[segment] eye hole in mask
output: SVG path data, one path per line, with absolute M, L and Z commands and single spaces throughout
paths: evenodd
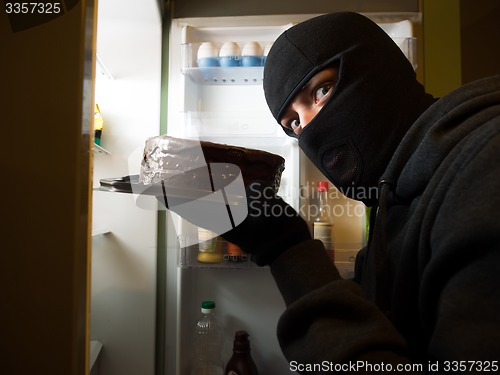
M 281 120 L 283 130 L 289 136 L 295 138 L 299 138 L 300 134 L 313 122 L 316 117 L 331 100 L 335 93 L 339 78 L 339 69 L 340 63 L 336 61 L 325 66 L 316 71 L 313 76 L 309 79 L 295 95 L 293 99 L 288 104 L 288 108 Z M 301 128 L 298 120 L 307 120 Z M 294 131 L 298 126 L 300 129 L 298 135 Z M 295 105 L 299 109 L 293 109 Z

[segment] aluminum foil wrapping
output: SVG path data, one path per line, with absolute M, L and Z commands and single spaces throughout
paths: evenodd
M 279 187 L 282 173 L 284 169 L 284 159 L 280 156 L 263 151 L 202 141 L 176 138 L 168 136 L 159 136 L 147 139 L 141 165 L 139 182 L 143 184 L 152 184 L 159 183 L 163 180 L 170 185 L 189 188 L 211 190 L 222 187 L 225 181 L 232 181 L 241 171 L 246 185 L 256 180 L 268 183 L 277 191 Z

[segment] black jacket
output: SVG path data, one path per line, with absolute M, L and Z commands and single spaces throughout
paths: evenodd
M 287 307 L 278 324 L 278 338 L 287 359 L 302 373 L 331 373 L 334 364 L 361 365 L 355 369 L 360 373 L 377 370 L 367 365 L 390 366 L 394 372 L 402 364 L 415 364 L 398 373 L 452 373 L 465 368 L 452 367 L 466 365 L 466 371 L 454 373 L 478 373 L 488 367 L 491 373 L 500 370 L 500 75 L 466 85 L 437 101 L 413 124 L 401 142 L 383 175 L 378 211 L 369 245 L 358 257 L 356 281 L 342 280 L 334 266 L 330 264 L 319 241 L 308 241 L 291 248 L 280 256 L 270 267 Z M 462 363 L 452 361 L 484 361 Z

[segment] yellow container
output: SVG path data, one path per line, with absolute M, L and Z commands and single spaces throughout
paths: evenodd
M 199 244 L 199 250 L 197 256 L 197 260 L 202 263 L 219 263 L 224 261 L 224 256 L 226 243 L 221 237 L 217 236 L 211 231 L 199 228 L 198 232 Z

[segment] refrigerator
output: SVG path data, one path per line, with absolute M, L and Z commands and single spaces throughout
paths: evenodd
M 261 47 L 259 54 L 264 59 L 266 49 L 286 29 L 315 15 L 287 15 L 193 18 L 172 19 L 169 35 L 168 98 L 168 136 L 208 141 L 263 150 L 284 156 L 286 162 L 278 194 L 291 205 L 310 223 L 315 219 L 317 202 L 316 183 L 326 179 L 303 155 L 294 139 L 287 137 L 270 113 L 265 102 L 262 84 L 263 66 L 204 67 L 198 59 L 200 47 L 210 41 L 220 52 L 229 41 L 242 52 L 251 42 Z M 224 327 L 223 357 L 226 363 L 230 359 L 234 334 L 238 330 L 246 330 L 250 336 L 252 355 L 261 375 L 293 373 L 281 352 L 276 336 L 277 321 L 286 307 L 267 267 L 259 268 L 251 262 L 234 263 L 229 257 L 219 264 L 199 263 L 196 257 L 198 249 L 196 241 L 190 246 L 183 246 L 181 238 L 188 236 L 197 237 L 197 228 L 176 215 L 167 214 L 166 239 L 166 301 L 165 374 L 189 374 L 192 355 L 192 331 L 200 312 L 200 303 L 205 300 L 215 300 L 217 317 Z M 335 262 L 344 278 L 353 277 L 354 259 L 358 250 L 366 244 L 366 223 L 365 208 L 361 203 L 342 197 L 330 183 L 329 202 L 334 219 L 333 235 L 335 250 Z M 374 19 L 394 40 L 416 67 L 416 52 L 415 27 L 420 17 L 418 13 L 365 14 Z
M 183 253 L 176 239 L 175 220 L 168 215 L 166 224 L 160 221 L 164 213 L 139 208 L 131 194 L 116 194 L 98 191 L 99 179 L 137 173 L 141 149 L 147 137 L 159 134 L 161 115 L 169 113 L 168 133 L 196 137 L 195 125 L 220 115 L 231 118 L 232 113 L 222 114 L 220 103 L 197 109 L 192 100 L 202 100 L 207 104 L 216 88 L 192 83 L 182 69 L 196 66 L 182 66 L 182 45 L 201 41 L 182 38 L 182 29 L 168 31 L 170 15 L 162 15 L 161 9 L 175 2 L 158 0 L 67 0 L 58 14 L 11 13 L 5 8 L 0 18 L 0 48 L 5 56 L 0 62 L 3 72 L 2 97 L 6 98 L 3 121 L 11 125 L 10 140 L 2 145 L 3 168 L 16 188 L 5 188 L 4 246 L 3 259 L 12 266 L 2 272 L 5 326 L 1 332 L 9 344 L 6 353 L 11 360 L 1 362 L 5 373 L 80 374 L 92 367 L 92 374 L 116 375 L 155 374 L 185 374 L 189 367 L 190 331 L 199 314 L 199 301 L 213 297 L 226 331 L 225 360 L 229 354 L 228 344 L 236 328 L 248 328 L 255 359 L 262 373 L 290 373 L 274 338 L 275 324 L 284 307 L 267 269 L 259 269 L 247 264 L 246 268 L 203 268 L 180 263 Z M 250 29 L 251 37 L 236 33 L 227 39 L 242 42 L 249 39 L 265 42 L 273 39 L 279 31 L 300 20 L 299 16 L 208 18 L 222 15 L 344 10 L 388 12 L 419 9 L 419 1 L 351 2 L 289 1 L 285 9 L 278 1 L 176 0 L 175 15 L 209 17 L 195 20 L 179 19 L 172 22 L 179 27 L 182 21 L 196 29 L 208 27 Z M 458 15 L 448 11 L 452 2 L 439 5 L 426 0 L 426 86 L 441 84 L 438 91 L 445 92 L 457 85 L 445 79 L 451 74 L 455 78 L 460 55 L 448 52 L 449 40 L 459 46 L 459 28 L 454 28 Z M 286 155 L 288 168 L 281 195 L 297 208 L 311 198 L 303 187 L 323 178 L 292 143 L 289 149 L 266 143 L 269 134 L 234 136 L 208 133 L 211 140 L 246 144 Z M 346 260 L 363 242 L 363 219 L 355 218 L 353 227 L 347 217 L 336 217 L 335 230 L 336 248 L 345 250 Z M 101 148 L 92 147 L 93 88 L 105 122 Z M 419 13 L 406 13 L 388 21 L 395 14 L 372 13 L 383 25 L 410 19 L 415 33 L 421 37 Z M 95 366 L 88 366 L 88 339 L 102 344 L 102 350 L 89 357 Z M 250 117 L 263 116 L 262 99 L 255 99 L 261 104 L 242 109 Z M 168 86 L 167 77 L 172 79 L 169 104 L 162 96 L 163 86 Z M 260 92 L 257 84 L 241 87 L 242 92 Z M 298 158 L 298 176 L 289 171 Z M 171 57 L 161 52 L 170 43 Z M 234 93 L 241 89 L 234 87 L 220 90 Z M 186 87 L 195 88 L 192 98 L 186 91 Z M 158 255 L 165 246 L 166 261 Z M 419 51 L 424 39 L 417 39 Z M 95 59 L 100 60 L 94 72 Z M 102 45 L 104 34 L 109 39 Z

